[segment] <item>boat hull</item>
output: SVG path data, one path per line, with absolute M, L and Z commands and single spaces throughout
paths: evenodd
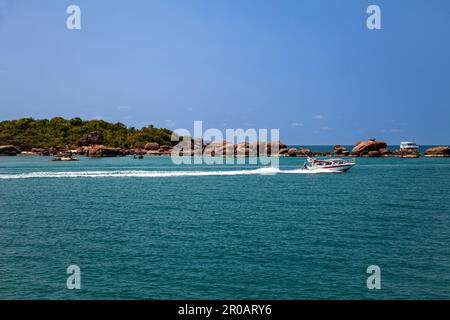
M 342 165 L 330 166 L 312 167 L 308 167 L 307 170 L 312 171 L 314 171 L 324 173 L 328 172 L 335 173 L 346 172 L 350 170 L 355 164 L 353 163 L 349 164 Z

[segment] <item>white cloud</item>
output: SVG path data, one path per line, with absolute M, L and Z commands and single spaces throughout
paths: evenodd
M 304 123 L 295 122 L 291 123 L 291 126 L 294 127 L 301 127 L 304 125 L 302 124 Z
M 324 116 L 320 114 L 316 115 L 312 118 L 315 120 L 320 120 L 324 118 Z
M 402 132 L 402 130 L 397 128 L 393 128 L 389 129 L 389 132 L 392 133 L 398 133 Z
M 122 105 L 118 106 L 118 109 L 121 110 L 127 110 L 131 109 L 131 107 L 127 105 Z

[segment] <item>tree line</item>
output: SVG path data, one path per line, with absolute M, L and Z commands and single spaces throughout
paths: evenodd
M 16 120 L 0 121 L 0 145 L 14 145 L 19 147 L 24 150 L 35 148 L 47 148 L 51 147 L 66 148 L 75 148 L 80 138 L 89 133 L 96 131 L 100 131 L 103 135 L 104 145 L 112 147 L 129 148 L 142 148 L 148 142 L 156 142 L 160 144 L 172 145 L 171 139 L 172 131 L 165 128 L 156 128 L 152 125 L 139 129 L 132 127 L 128 127 L 121 122 L 111 123 L 101 120 L 83 120 L 79 118 L 65 119 L 61 117 L 57 117 L 50 119 L 42 119 L 24 118 Z

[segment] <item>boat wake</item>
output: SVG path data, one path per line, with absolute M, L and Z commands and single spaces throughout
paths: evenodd
M 319 170 L 311 171 L 303 169 L 281 170 L 276 168 L 268 167 L 249 170 L 233 170 L 211 171 L 143 171 L 131 170 L 125 171 L 121 170 L 115 171 L 82 171 L 48 172 L 34 172 L 15 174 L 0 174 L 0 179 L 21 179 L 44 178 L 114 178 L 112 177 L 121 178 L 135 177 L 142 178 L 178 177 L 203 176 L 224 176 L 247 175 L 264 175 L 287 174 L 303 174 L 326 173 L 326 170 Z

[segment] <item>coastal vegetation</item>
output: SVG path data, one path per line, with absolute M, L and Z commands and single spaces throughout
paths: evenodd
M 22 118 L 17 120 L 3 121 L 0 122 L 0 145 L 13 145 L 18 147 L 22 150 L 29 150 L 33 148 L 51 148 L 49 147 L 71 149 L 80 146 L 80 139 L 86 138 L 86 136 L 93 132 L 99 132 L 101 135 L 99 143 L 110 147 L 130 149 L 131 148 L 143 148 L 147 142 L 155 142 L 162 145 L 172 145 L 171 139 L 172 131 L 164 128 L 156 128 L 152 125 L 139 129 L 132 127 L 128 127 L 120 122 L 116 123 L 111 123 L 101 120 L 83 120 L 79 118 L 65 119 L 61 117 L 56 117 L 49 120 L 45 119 Z

